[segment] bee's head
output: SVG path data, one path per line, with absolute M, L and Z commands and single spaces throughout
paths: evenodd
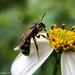
M 39 21 L 36 25 L 36 26 L 39 30 L 40 31 L 45 30 L 46 25 L 45 27 L 44 23 L 42 23 L 42 21 L 46 13 L 45 12 L 41 19 L 41 21 Z
M 42 30 L 46 31 L 45 27 L 47 27 L 43 24 L 45 23 L 42 23 L 42 21 L 44 17 L 46 13 L 44 13 L 44 15 L 43 15 L 41 20 L 40 21 L 38 17 L 39 22 L 33 24 L 32 27 L 36 28 L 37 30 L 42 31 Z
M 38 28 L 40 32 L 41 31 L 44 30 L 46 26 L 43 24 L 45 23 L 39 22 L 36 24 L 37 30 Z

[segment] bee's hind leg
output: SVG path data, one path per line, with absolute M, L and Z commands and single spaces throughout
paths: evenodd
M 33 40 L 35 45 L 38 58 L 39 61 L 40 58 L 38 50 L 38 46 L 36 42 L 35 36 L 33 36 Z

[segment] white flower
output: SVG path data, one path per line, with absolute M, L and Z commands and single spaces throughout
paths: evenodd
M 53 51 L 53 49 L 50 44 L 49 41 L 41 37 L 42 38 L 37 39 L 36 37 L 37 41 L 37 42 L 39 49 L 40 59 L 38 60 L 36 52 L 36 49 L 32 40 L 31 48 L 30 52 L 31 51 L 29 56 L 26 56 L 21 53 L 19 54 L 15 60 L 12 65 L 11 70 L 12 75 L 32 75 L 44 62 L 50 55 Z M 73 51 L 64 51 L 61 55 L 61 69 L 62 75 L 75 75 L 75 52 Z
M 41 36 L 38 40 L 36 37 L 36 40 L 38 45 L 40 57 L 39 61 L 38 58 L 39 57 L 37 57 L 35 45 L 34 46 L 33 40 L 31 40 L 32 44 L 31 42 L 30 55 L 28 56 L 26 56 L 21 53 L 20 53 L 14 61 L 11 68 L 11 74 L 14 75 L 32 75 L 43 63 L 49 56 L 52 52 L 53 50 L 53 49 L 50 45 L 49 41 L 46 39 L 42 37 Z M 14 48 L 17 49 L 19 48 Z
M 73 51 L 66 51 L 68 52 L 63 52 L 61 56 L 61 65 L 62 75 L 75 75 L 75 52 Z

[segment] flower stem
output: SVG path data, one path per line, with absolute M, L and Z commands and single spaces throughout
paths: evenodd
M 55 65 L 54 68 L 53 75 L 56 75 L 57 73 L 58 68 L 60 61 L 60 53 L 55 53 L 56 59 Z

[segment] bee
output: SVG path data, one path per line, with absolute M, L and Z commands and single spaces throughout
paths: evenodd
M 45 13 L 42 18 L 41 21 L 41 22 L 38 22 L 31 25 L 22 36 L 20 42 L 18 46 L 19 49 L 21 49 L 23 54 L 27 56 L 30 54 L 30 47 L 31 39 L 32 37 L 35 45 L 38 58 L 39 59 L 38 45 L 37 45 L 35 37 L 39 37 L 38 38 L 40 37 L 36 35 L 43 30 L 46 32 L 46 28 L 45 30 L 46 26 L 44 24 L 43 22 L 42 24 L 42 20 L 46 13 Z M 46 36 L 41 35 L 44 37 Z

